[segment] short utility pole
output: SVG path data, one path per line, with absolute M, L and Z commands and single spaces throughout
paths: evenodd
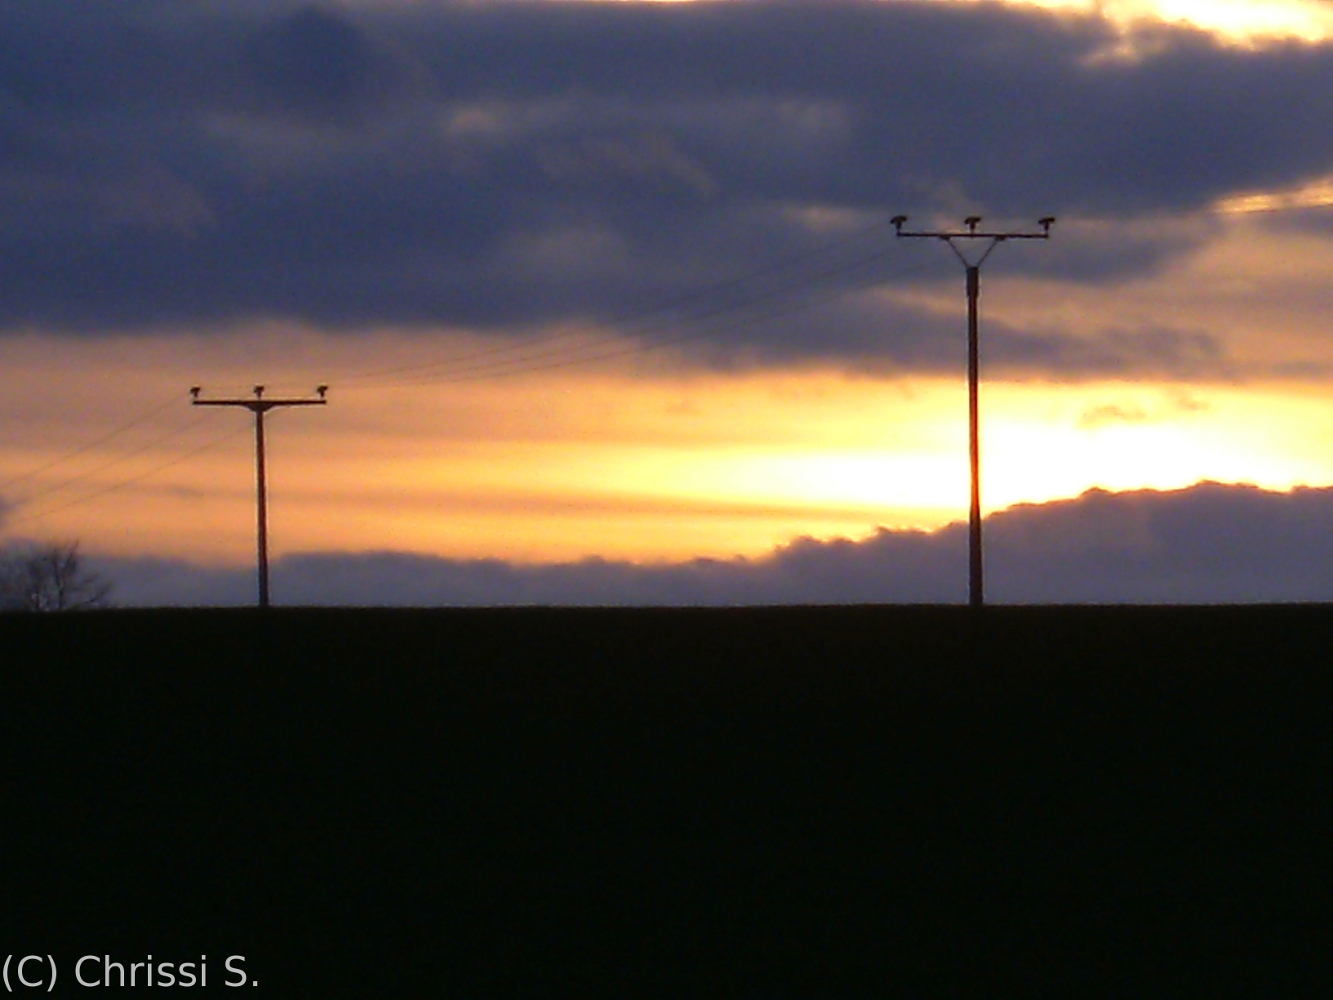
M 263 398 L 264 386 L 256 385 L 253 389 L 253 398 L 199 399 L 201 387 L 195 386 L 190 389 L 193 405 L 243 407 L 253 412 L 255 416 L 256 479 L 257 495 L 257 557 L 258 605 L 262 610 L 269 607 L 269 583 L 267 541 L 267 511 L 264 428 L 264 414 L 273 408 L 286 407 L 326 405 L 327 386 L 317 386 L 317 398 Z
M 968 368 L 971 495 L 969 522 L 969 606 L 977 609 L 984 605 L 984 585 L 980 491 L 979 414 L 979 344 L 978 311 L 981 266 L 999 244 L 1009 240 L 1048 240 L 1055 217 L 1049 216 L 1039 220 L 1040 231 L 991 231 L 977 230 L 982 217 L 972 215 L 964 220 L 965 230 L 919 231 L 904 231 L 907 215 L 899 215 L 892 219 L 897 237 L 937 239 L 946 243 L 966 268 L 966 289 L 968 304 Z M 955 241 L 986 240 L 987 246 L 974 263 L 965 255 Z

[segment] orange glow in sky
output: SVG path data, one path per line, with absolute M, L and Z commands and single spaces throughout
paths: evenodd
M 278 412 L 268 424 L 273 552 L 387 549 L 547 562 L 596 556 L 647 561 L 760 554 L 799 535 L 861 537 L 879 525 L 933 527 L 964 516 L 967 492 L 965 394 L 961 379 L 867 379 L 825 373 L 633 378 L 613 374 L 568 372 L 524 381 L 386 390 L 333 389 L 327 409 Z M 992 382 L 983 387 L 984 498 L 988 509 L 1076 495 L 1089 488 L 1181 487 L 1202 479 L 1251 482 L 1271 488 L 1333 481 L 1333 405 L 1318 385 L 1182 385 L 1103 381 L 1075 384 Z M 0 471 L 7 479 L 75 446 L 100 426 L 93 415 L 126 409 L 126 388 L 151 401 L 179 394 L 176 403 L 129 440 L 146 450 L 107 469 L 103 463 L 126 451 L 90 453 L 6 491 L 13 499 L 93 469 L 87 477 L 15 511 L 10 534 L 81 538 L 95 551 L 185 556 L 215 563 L 242 564 L 253 556 L 252 435 L 248 412 L 192 411 L 182 388 L 192 380 L 182 367 L 164 364 L 159 343 L 84 344 L 62 372 L 62 400 L 46 394 L 28 404 L 51 407 L 52 418 L 40 439 L 5 443 Z M 55 363 L 50 345 L 6 345 L 6 398 L 12 401 Z M 89 502 L 30 516 L 172 461 L 220 437 L 218 445 Z M 158 353 L 155 369 L 135 361 L 144 350 Z M 150 444 L 179 426 L 187 429 L 158 445 Z
M 1080 13 L 1099 13 L 1127 26 L 1150 20 L 1189 25 L 1213 32 L 1236 42 L 1276 37 L 1293 37 L 1313 41 L 1333 37 L 1333 11 L 1325 0 L 1007 0 L 1012 3 Z
M 390 550 L 545 562 L 596 557 L 656 561 L 760 555 L 799 536 L 862 538 L 880 526 L 932 528 L 965 517 L 968 490 L 962 282 L 955 262 L 941 252 L 934 278 L 883 293 L 935 312 L 957 327 L 958 375 L 849 375 L 821 369 L 706 371 L 661 359 L 533 373 L 517 378 L 425 385 L 367 385 L 345 374 L 408 365 L 477 348 L 478 341 L 436 332 L 373 331 L 340 337 L 273 325 L 202 333 L 90 338 L 17 336 L 0 341 L 0 420 L 15 431 L 0 442 L 0 495 L 10 506 L 3 528 L 8 537 L 79 538 L 90 552 L 162 555 L 237 566 L 254 558 L 253 438 L 248 412 L 192 409 L 185 389 L 203 383 L 206 394 L 242 394 L 261 380 L 274 392 L 307 393 L 323 381 L 332 386 L 326 408 L 276 412 L 269 424 L 272 552 Z M 1327 342 L 1327 243 L 1299 230 L 1264 227 L 1265 211 L 1301 194 L 1274 192 L 1180 226 L 1205 226 L 1209 237 L 1161 271 L 1107 284 L 1074 284 L 988 271 L 983 286 L 982 501 L 987 510 L 1076 496 L 1088 489 L 1178 488 L 1206 479 L 1282 489 L 1333 484 L 1333 346 Z M 1092 344 L 1167 326 L 1212 337 L 1223 353 L 1198 371 L 1185 370 L 1057 381 L 1009 376 L 986 367 L 986 328 L 1075 330 Z M 1067 219 L 1053 237 L 1070 248 L 1098 237 L 1101 223 Z M 156 406 L 160 410 L 103 445 L 98 439 Z
M 1286 37 L 1315 41 L 1333 37 L 1333 10 L 1327 0 L 1001 0 L 1013 4 L 1080 13 L 1099 13 L 1127 27 L 1150 21 L 1183 24 L 1203 29 L 1237 42 Z M 398 4 L 419 3 L 424 0 L 353 0 L 367 6 L 390 6 Z M 690 2 L 686 0 L 610 0 L 614 2 Z M 962 0 L 966 2 L 994 2 L 990 0 Z M 961 0 L 937 0 L 948 4 Z
M 1272 37 L 1293 37 L 1313 41 L 1333 37 L 1333 11 L 1325 0 L 1011 0 L 1045 8 L 1085 13 L 1098 12 L 1117 22 L 1129 26 L 1149 20 L 1186 24 L 1216 33 L 1231 40 L 1241 42 Z

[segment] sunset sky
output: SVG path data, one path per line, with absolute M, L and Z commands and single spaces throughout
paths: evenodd
M 1005 3 L 930 0 L 626 2 L 371 0 L 310 5 L 264 0 L 16 0 L 0 19 L 0 529 L 8 539 L 76 538 L 93 554 L 243 568 L 254 556 L 253 435 L 247 412 L 191 408 L 188 391 L 308 395 L 328 384 L 328 407 L 275 412 L 268 422 L 273 553 L 390 553 L 523 564 L 602 559 L 642 563 L 762 557 L 800 538 L 865 540 L 879 529 L 936 529 L 967 516 L 964 274 L 947 246 L 895 239 L 889 218 L 905 212 L 915 225 L 957 225 L 966 214 L 1018 228 L 1057 215 L 1051 241 L 1003 244 L 986 264 L 982 284 L 983 504 L 988 511 L 1076 498 L 1087 491 L 1176 490 L 1205 480 L 1281 491 L 1333 485 L 1333 2 L 1314 0 Z

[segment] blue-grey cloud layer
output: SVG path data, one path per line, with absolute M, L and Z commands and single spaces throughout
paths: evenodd
M 447 3 L 317 9 L 278 2 L 180 3 L 176 0 L 15 0 L 0 20 L 0 329 L 143 330 L 286 316 L 341 330 L 380 324 L 453 323 L 498 330 L 572 319 L 604 319 L 672 300 L 753 264 L 808 250 L 829 235 L 812 227 L 807 209 L 844 210 L 869 218 L 968 206 L 1024 220 L 1048 212 L 1112 218 L 1191 209 L 1230 192 L 1293 183 L 1333 172 L 1333 46 L 1289 45 L 1253 50 L 1226 47 L 1195 31 L 1161 29 L 1141 60 L 1108 57 L 1118 38 L 1104 21 L 989 4 L 797 2 L 661 4 Z M 794 321 L 714 328 L 686 309 L 673 329 L 699 331 L 700 358 L 751 356 L 769 364 L 828 357 L 870 367 L 956 368 L 925 344 L 941 335 L 939 322 L 918 314 L 883 317 L 868 338 L 855 299 Z M 1102 281 L 1151 268 L 1207 238 L 1207 227 L 1162 224 L 1159 235 L 1063 236 L 1060 248 L 1028 247 L 996 257 L 996 267 L 1038 270 L 1072 281 Z M 1048 373 L 1161 368 L 1159 332 L 1129 330 L 1112 362 L 1054 330 L 1034 351 L 1031 331 L 993 342 L 991 364 Z M 820 288 L 865 288 L 951 274 L 948 256 L 903 250 L 827 279 Z M 789 285 L 830 262 L 824 258 L 774 278 Z M 838 263 L 874 249 L 866 243 L 845 248 Z M 1199 332 L 1166 331 L 1184 345 Z
M 1282 495 L 1253 487 L 1202 484 L 1175 492 L 1087 493 L 1075 500 L 1012 508 L 986 519 L 989 598 L 1000 603 L 1333 601 L 1333 489 L 1299 489 Z M 799 540 L 759 560 L 698 560 L 675 565 L 645 566 L 599 560 L 544 566 L 523 566 L 495 560 L 460 561 L 404 553 L 299 555 L 283 558 L 274 567 L 274 598 L 288 604 L 446 606 L 527 605 L 717 605 L 823 603 L 963 602 L 966 598 L 966 527 L 960 524 L 932 533 L 883 530 L 862 542 Z M 122 604 L 212 605 L 253 602 L 252 572 L 211 570 L 165 560 L 103 560 L 95 565 L 118 585 L 113 597 Z

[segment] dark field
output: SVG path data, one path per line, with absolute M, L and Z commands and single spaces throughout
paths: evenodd
M 900 609 L 137 612 L 0 618 L 0 752 L 3 756 L 0 953 L 54 955 L 62 977 L 55 994 L 75 993 L 73 961 L 92 952 L 124 962 L 209 960 L 209 989 L 226 994 L 223 958 L 240 953 L 259 991 L 283 997 L 652 998 L 1312 997 L 1333 995 L 1333 609 L 1293 607 L 1232 609 Z

